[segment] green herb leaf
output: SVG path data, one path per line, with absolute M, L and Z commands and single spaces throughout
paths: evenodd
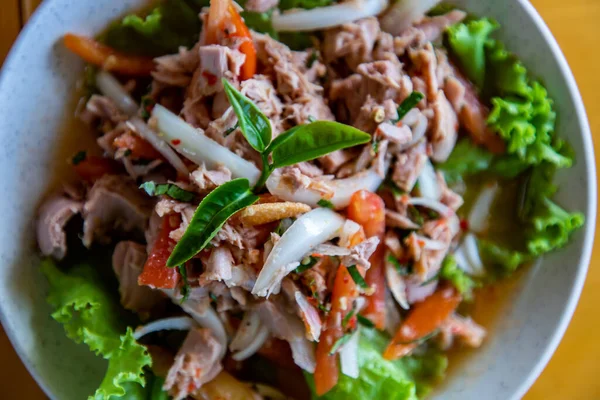
M 342 321 L 342 327 L 345 328 L 346 328 L 347 325 L 352 318 L 352 317 L 356 315 L 356 309 L 354 306 L 353 309 L 345 315 Z
M 413 109 L 424 97 L 423 93 L 417 92 L 413 92 L 397 107 L 397 115 L 398 113 L 397 119 L 393 122 L 397 122 L 403 119 L 409 111 Z
M 282 236 L 292 224 L 295 220 L 295 218 L 291 217 L 293 218 L 286 218 L 280 221 L 274 232 L 280 236 Z
M 353 333 L 348 333 L 346 334 L 345 334 L 333 344 L 330 350 L 329 355 L 333 355 L 339 351 L 351 338 Z
M 309 256 L 302 260 L 301 265 L 296 268 L 295 272 L 299 274 L 308 270 L 312 268 L 319 260 L 319 258 L 311 256 Z
M 87 158 L 87 154 L 86 151 L 80 151 L 74 155 L 72 159 L 72 163 L 73 165 L 77 165 L 82 162 Z
M 272 131 L 269 119 L 265 116 L 253 102 L 236 89 L 224 78 L 222 80 L 225 92 L 237 116 L 240 129 L 248 142 L 256 151 L 263 153 L 271 141 L 272 135 Z
M 392 263 L 398 272 L 401 276 L 406 276 L 411 274 L 412 273 L 412 269 L 409 265 L 405 265 L 400 262 L 396 257 L 389 253 L 388 258 L 387 257 L 388 262 Z
M 317 203 L 320 207 L 326 208 L 333 209 L 335 208 L 332 202 L 328 200 L 324 199 L 320 199 Z
M 368 134 L 350 126 L 335 122 L 329 121 L 317 121 L 305 125 L 301 125 L 293 128 L 283 134 L 278 136 L 268 148 L 272 151 L 273 165 L 276 168 L 292 165 L 304 161 L 310 161 L 334 151 L 370 142 L 371 136 Z
M 182 278 L 182 285 L 181 290 L 180 292 L 182 296 L 181 303 L 185 302 L 188 298 L 190 293 L 190 286 L 188 280 L 187 274 L 187 270 L 184 264 L 178 266 L 178 269 L 180 274 Z
M 369 287 L 355 265 L 351 265 L 353 266 L 347 267 L 347 269 L 356 285 L 360 287 L 362 289 L 369 289 Z
M 239 178 L 228 182 L 218 187 L 206 196 L 199 205 L 185 233 L 174 249 L 166 264 L 173 267 L 184 263 L 206 247 L 206 246 L 222 227 L 229 218 L 238 211 L 256 202 L 259 198 L 250 191 L 249 181 L 243 178 Z
M 368 327 L 366 328 L 371 328 L 375 327 L 375 325 L 372 321 L 365 317 L 359 314 L 358 313 L 357 318 L 358 322 L 363 326 Z
M 196 194 L 185 190 L 174 184 L 166 183 L 168 184 L 157 184 L 153 181 L 149 181 L 144 183 L 140 186 L 140 189 L 143 189 L 148 195 L 153 196 L 166 195 L 176 200 L 184 202 L 191 202 L 196 198 Z

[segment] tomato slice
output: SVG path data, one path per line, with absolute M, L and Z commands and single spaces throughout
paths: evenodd
M 138 278 L 138 284 L 160 289 L 174 289 L 177 285 L 179 281 L 180 275 L 177 268 L 171 268 L 167 267 L 167 261 L 177 242 L 170 238 L 169 234 L 180 226 L 181 222 L 180 216 L 176 215 L 166 215 L 163 219 L 161 228 L 157 239 L 153 246 L 152 250 L 146 261 L 143 271 Z

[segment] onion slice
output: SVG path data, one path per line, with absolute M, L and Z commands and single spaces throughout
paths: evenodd
M 477 240 L 474 234 L 470 233 L 463 238 L 463 243 L 465 254 L 473 270 L 472 274 L 476 276 L 481 276 L 485 274 L 485 268 L 482 260 L 480 256 L 478 247 Z
M 214 168 L 222 164 L 230 170 L 234 178 L 245 178 L 249 180 L 252 185 L 256 183 L 261 173 L 255 165 L 205 136 L 203 130 L 195 128 L 173 113 L 164 107 L 159 105 L 155 105 L 152 115 L 156 118 L 161 136 L 165 137 L 170 144 L 179 143 L 173 147 L 181 154 L 190 160 L 199 165 L 203 163 L 209 168 Z
M 281 274 L 281 269 L 288 265 L 298 262 L 316 246 L 336 236 L 344 223 L 345 219 L 332 210 L 324 208 L 317 208 L 305 214 L 295 221 L 274 246 L 258 276 L 252 292 L 253 295 L 264 297 L 270 295 L 286 275 Z
M 380 23 L 383 30 L 395 36 L 400 35 L 403 31 L 422 18 L 427 12 L 442 0 L 399 0 L 380 18 Z
M 328 181 L 327 184 L 331 187 L 334 194 L 332 198 L 328 199 L 336 209 L 342 209 L 348 206 L 351 197 L 356 191 L 365 190 L 375 192 L 384 180 L 374 169 L 370 169 L 347 178 Z M 307 188 L 300 188 L 295 190 L 285 183 L 281 182 L 281 175 L 276 173 L 268 179 L 266 184 L 270 193 L 284 200 L 304 203 L 316 208 L 318 202 L 322 199 L 322 194 L 317 191 Z
M 176 317 L 168 318 L 157 320 L 137 328 L 135 330 L 133 337 L 137 340 L 146 335 L 154 332 L 166 330 L 189 330 L 197 325 L 194 320 L 189 317 Z
M 267 327 L 263 325 L 259 329 L 258 331 L 252 339 L 254 339 L 244 348 L 239 351 L 232 354 L 232 358 L 237 361 L 242 361 L 252 356 L 261 348 L 268 338 L 270 333 Z
M 439 201 L 442 195 L 442 191 L 437 179 L 437 177 L 433 166 L 429 160 L 427 160 L 423 167 L 422 171 L 417 180 L 419 184 L 419 191 L 422 197 L 428 198 L 437 201 Z
M 389 0 L 350 0 L 345 2 L 336 4 L 329 6 L 316 8 L 309 10 L 294 10 L 281 14 L 274 14 L 272 17 L 273 28 L 277 31 L 312 31 L 330 28 L 361 19 L 377 15 L 384 11 L 389 6 Z
M 135 101 L 114 76 L 107 72 L 101 71 L 96 76 L 96 84 L 100 91 L 114 102 L 120 110 L 130 117 L 135 116 L 139 110 L 139 106 Z
M 438 201 L 423 197 L 409 197 L 406 203 L 411 205 L 416 206 L 426 207 L 439 213 L 442 218 L 447 218 L 453 236 L 460 231 L 460 222 L 454 210 L 442 203 Z
M 235 336 L 231 342 L 229 347 L 232 352 L 238 351 L 248 347 L 256 336 L 261 327 L 261 323 L 260 318 L 257 312 L 249 309 L 244 315 Z
M 468 221 L 470 230 L 477 233 L 483 233 L 487 228 L 488 222 L 488 218 L 499 188 L 497 181 L 492 184 L 487 186 L 481 191 L 474 204 L 469 214 Z
M 355 379 L 359 378 L 359 369 L 358 352 L 359 346 L 360 328 L 357 328 L 348 341 L 344 344 L 340 350 L 340 360 L 341 372 L 345 375 Z
M 162 154 L 165 158 L 177 171 L 185 176 L 188 176 L 189 171 L 183 162 L 168 144 L 163 140 L 153 131 L 152 131 L 144 121 L 138 117 L 133 117 L 128 123 L 132 129 L 148 142 L 158 151 Z
M 403 309 L 408 310 L 410 307 L 407 298 L 406 289 L 406 285 L 403 278 L 400 275 L 393 264 L 386 259 L 385 264 L 385 273 L 388 286 L 393 297 L 396 301 Z

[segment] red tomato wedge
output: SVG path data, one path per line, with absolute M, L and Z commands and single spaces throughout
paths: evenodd
M 439 289 L 423 301 L 414 305 L 407 317 L 400 326 L 395 336 L 384 352 L 385 359 L 393 360 L 403 357 L 418 346 L 418 341 L 423 338 L 432 333 L 456 310 L 462 299 L 460 295 L 454 288 L 447 286 Z
M 64 43 L 67 48 L 87 62 L 100 67 L 107 71 L 114 72 L 125 75 L 136 76 L 149 76 L 154 67 L 154 62 L 152 58 L 128 55 L 119 52 L 90 38 L 69 33 L 64 36 Z
M 135 159 L 140 159 L 153 160 L 162 158 L 162 156 L 149 142 L 138 136 L 130 133 L 126 133 L 114 139 L 113 143 L 116 147 L 129 150 L 131 152 L 131 156 Z
M 86 158 L 73 165 L 75 172 L 84 180 L 90 183 L 93 183 L 105 175 L 115 173 L 119 170 L 113 160 L 106 158 L 95 156 L 86 156 Z
M 378 237 L 380 242 L 376 250 L 369 260 L 371 264 L 369 269 L 366 273 L 365 280 L 368 285 L 375 289 L 374 293 L 366 298 L 367 303 L 361 314 L 373 322 L 378 329 L 384 329 L 386 321 L 385 300 L 385 294 L 386 282 L 383 263 L 384 263 L 384 246 L 383 241 L 385 233 L 385 205 L 383 199 L 374 193 L 363 190 L 355 193 L 352 195 L 347 211 L 348 218 L 361 225 L 367 238 L 374 237 Z
M 180 226 L 181 222 L 181 218 L 177 215 L 168 215 L 163 218 L 162 225 L 157 239 L 153 246 L 152 250 L 146 261 L 143 271 L 138 278 L 138 284 L 161 289 L 172 289 L 176 287 L 179 281 L 180 276 L 177 268 L 171 268 L 167 267 L 167 261 L 177 242 L 170 238 L 169 234 Z

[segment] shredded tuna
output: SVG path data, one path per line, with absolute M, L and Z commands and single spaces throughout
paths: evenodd
M 99 121 L 102 122 L 108 121 L 115 125 L 128 119 L 127 115 L 123 114 L 112 100 L 105 96 L 97 95 L 92 95 L 86 104 L 85 109 L 80 112 L 79 116 L 82 121 L 90 125 L 98 124 Z
M 324 199 L 331 198 L 333 195 L 333 190 L 324 177 L 315 178 L 311 178 L 305 175 L 296 167 L 287 167 L 281 169 L 278 171 L 281 175 L 280 183 L 290 187 L 292 191 L 296 191 L 300 189 L 311 189 L 320 193 Z
M 190 174 L 190 178 L 193 183 L 195 183 L 200 190 L 208 192 L 232 179 L 231 171 L 226 167 L 222 165 L 218 165 L 216 169 L 208 170 L 204 164 L 203 164 Z
M 459 209 L 464 203 L 463 197 L 452 190 L 448 188 L 442 173 L 438 171 L 436 174 L 436 178 L 439 186 L 441 189 L 441 195 L 440 202 L 446 205 L 455 211 Z
M 322 322 L 317 308 L 310 304 L 307 299 L 290 278 L 285 278 L 282 282 L 282 288 L 287 297 L 289 302 L 294 305 L 297 314 L 302 320 L 305 326 L 307 339 L 311 341 L 318 341 L 322 328 Z
M 203 279 L 214 281 L 231 281 L 232 277 L 233 257 L 230 251 L 227 247 L 222 246 L 212 250 L 208 261 L 205 265 L 205 271 L 202 275 Z
M 169 370 L 163 389 L 169 393 L 176 400 L 182 400 L 199 390 L 202 385 L 212 380 L 221 372 L 222 368 L 220 360 L 220 355 L 222 351 L 222 346 L 209 329 L 203 329 L 195 328 L 190 331 L 176 356 L 173 364 Z
M 42 253 L 46 256 L 51 256 L 59 260 L 65 257 L 67 250 L 67 240 L 64 228 L 71 218 L 82 212 L 83 205 L 80 201 L 76 201 L 62 195 L 56 195 L 46 200 L 40 208 L 36 228 L 38 245 Z
M 475 348 L 480 347 L 487 333 L 485 329 L 476 323 L 469 317 L 464 317 L 456 313 L 452 315 L 442 324 L 439 339 L 442 349 L 447 349 L 451 347 L 455 339 L 457 339 L 467 346 Z
M 253 12 L 263 13 L 275 7 L 279 4 L 279 0 L 248 0 L 244 6 L 245 10 Z
M 342 25 L 341 27 L 325 31 L 322 49 L 324 59 L 329 63 L 340 58 L 344 58 L 346 62 L 351 69 L 355 69 L 361 63 L 373 60 L 371 56 L 380 31 L 379 23 L 376 18 L 371 17 Z
M 119 288 L 121 304 L 126 309 L 138 312 L 149 311 L 164 299 L 160 292 L 153 290 L 146 286 L 142 286 L 138 285 L 138 278 L 142 271 L 147 257 L 145 246 L 131 241 L 122 241 L 117 244 L 113 253 L 112 260 L 113 269 L 119 281 Z
M 121 176 L 105 175 L 95 183 L 89 192 L 83 208 L 84 225 L 83 230 L 83 243 L 87 248 L 95 241 L 106 243 L 111 241 L 111 234 L 115 232 L 130 233 L 142 235 L 146 229 L 152 209 L 151 200 L 143 194 L 132 180 Z
M 435 101 L 439 89 L 439 85 L 437 79 L 437 59 L 432 45 L 428 41 L 422 48 L 409 50 L 409 54 L 411 61 L 412 61 L 416 76 L 420 77 L 425 84 L 426 90 L 422 92 L 425 94 L 428 101 Z
M 163 87 L 173 87 L 171 86 L 186 88 L 190 83 L 194 72 L 198 67 L 200 60 L 197 46 L 190 50 L 182 47 L 177 54 L 161 56 L 155 59 L 156 67 L 152 73 L 155 83 Z
M 393 228 L 397 228 L 407 230 L 413 230 L 418 229 L 421 227 L 415 223 L 407 216 L 391 210 L 386 210 L 386 225 Z
M 446 14 L 432 17 L 425 17 L 420 22 L 415 25 L 415 28 L 422 31 L 426 40 L 432 42 L 438 41 L 445 30 L 449 27 L 464 20 L 468 14 L 461 10 L 453 10 Z
M 406 192 L 410 192 L 414 186 L 428 157 L 427 158 L 425 142 L 417 145 L 398 155 L 395 163 L 393 169 L 392 179 L 397 186 Z
M 430 137 L 433 147 L 432 159 L 437 162 L 442 162 L 446 161 L 453 149 L 456 143 L 458 134 L 458 119 L 451 105 L 446 98 L 443 91 L 440 90 L 433 104 L 434 116 Z

